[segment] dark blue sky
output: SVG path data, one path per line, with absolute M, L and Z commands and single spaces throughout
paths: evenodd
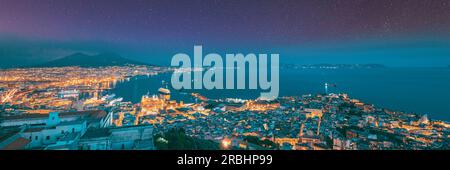
M 270 0 L 265 1 L 253 0 L 240 1 L 236 0 L 220 1 L 214 0 L 42 0 L 0 0 L 0 60 L 3 67 L 12 63 L 34 63 L 49 60 L 75 52 L 83 52 L 96 53 L 104 51 L 116 52 L 127 57 L 151 63 L 168 64 L 172 55 L 178 52 L 191 52 L 194 44 L 202 44 L 206 50 L 221 52 L 280 52 L 282 58 L 281 62 L 318 63 L 378 63 L 396 66 L 441 66 L 450 64 L 450 2 L 446 0 L 295 0 L 288 1 Z

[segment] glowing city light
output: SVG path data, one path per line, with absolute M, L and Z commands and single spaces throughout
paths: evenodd
M 227 138 L 224 138 L 222 141 L 222 146 L 226 149 L 228 149 L 229 148 L 231 144 L 231 140 Z

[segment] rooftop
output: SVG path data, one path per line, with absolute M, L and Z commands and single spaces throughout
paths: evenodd
M 89 128 L 82 137 L 81 139 L 87 139 L 98 138 L 111 136 L 109 135 L 111 134 L 108 128 Z
M 35 132 L 39 132 L 45 129 L 46 129 L 44 125 L 43 127 L 33 127 L 29 128 L 24 131 L 26 133 Z
M 9 144 L 7 145 L 3 148 L 0 149 L 7 150 L 14 150 L 25 149 L 25 148 L 30 142 L 30 140 L 20 137 L 22 138 L 18 138 Z
M 67 112 L 63 112 L 59 113 L 59 117 L 79 116 L 88 116 L 92 118 L 97 119 L 103 118 L 107 114 L 105 111 L 99 110 L 93 110 L 91 111 L 87 111 Z M 47 114 L 21 114 L 23 115 L 8 116 L 4 116 L 0 117 L 0 121 L 3 120 L 9 121 L 25 119 L 44 119 L 48 118 L 49 115 Z
M 12 128 L 0 128 L 0 141 L 2 141 L 9 138 L 18 133 L 19 133 L 21 129 L 18 127 L 14 127 Z

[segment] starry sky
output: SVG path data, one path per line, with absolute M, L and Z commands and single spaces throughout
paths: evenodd
M 281 54 L 281 62 L 296 62 L 308 64 L 319 63 L 377 63 L 395 66 L 437 66 L 450 64 L 450 1 L 446 0 L 265 0 L 226 0 L 90 0 L 0 0 L 0 60 L 4 67 L 13 63 L 29 64 L 53 59 L 75 52 L 97 53 L 105 51 L 118 53 L 126 57 L 150 63 L 168 64 L 174 53 L 191 51 L 194 45 L 203 45 L 206 52 L 269 52 Z

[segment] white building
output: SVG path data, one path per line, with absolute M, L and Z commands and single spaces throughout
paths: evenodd
M 66 112 L 58 113 L 59 121 L 62 122 L 67 122 L 74 121 L 82 119 L 87 121 L 89 127 L 107 127 L 112 125 L 112 112 L 108 113 L 104 111 L 98 110 L 93 111 L 88 111 L 70 112 Z M 27 114 L 15 116 L 0 117 L 0 127 L 7 127 L 27 125 L 33 125 L 46 124 L 49 116 L 54 113 L 50 113 L 48 114 Z
M 82 136 L 79 142 L 79 149 L 84 150 L 154 150 L 153 139 L 153 127 L 150 125 L 140 125 L 138 126 L 117 127 L 113 128 L 92 128 L 87 131 L 84 136 Z
M 25 129 L 22 133 L 21 136 L 26 139 L 30 140 L 29 148 L 40 148 L 45 147 L 49 145 L 55 144 L 60 141 L 60 140 L 69 136 L 79 136 L 83 135 L 87 128 L 87 120 L 78 120 L 61 122 L 57 112 L 51 112 L 45 124 L 41 125 L 37 124 L 31 125 L 25 125 Z
M 12 129 L 10 133 L 2 136 L 7 136 L 0 140 L 0 149 L 78 149 L 78 141 L 85 133 L 89 127 L 96 128 L 102 128 L 109 127 L 112 123 L 112 113 L 107 114 L 103 111 L 85 111 L 83 112 L 68 112 L 64 113 L 52 112 L 46 115 L 42 114 L 30 114 L 26 115 L 5 117 L 1 119 L 0 126 L 3 129 Z

